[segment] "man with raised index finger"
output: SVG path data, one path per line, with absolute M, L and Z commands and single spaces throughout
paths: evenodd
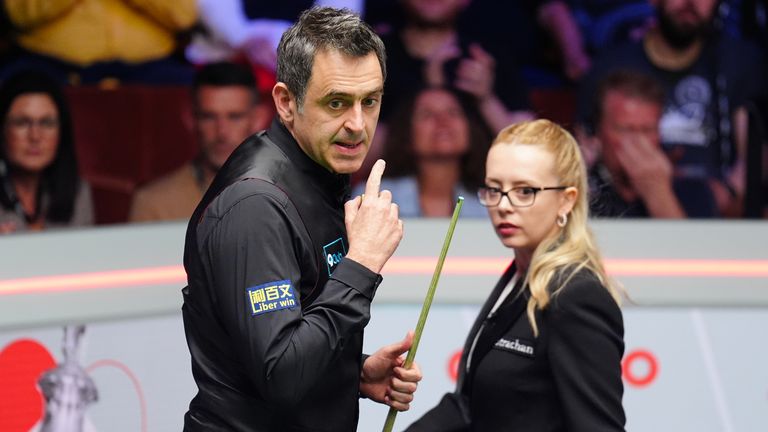
M 359 17 L 342 9 L 314 8 L 305 12 L 283 36 L 278 47 L 277 83 L 272 93 L 278 115 L 269 128 L 249 138 L 234 151 L 214 180 L 189 222 L 183 259 L 189 283 L 184 289 L 183 320 L 198 390 L 185 417 L 185 430 L 276 431 L 355 431 L 360 395 L 402 410 L 408 409 L 421 374 L 417 366 L 406 371 L 401 354 L 411 348 L 412 334 L 368 356 L 362 356 L 363 330 L 370 318 L 370 304 L 381 279 L 379 272 L 398 246 L 404 230 L 390 192 L 378 190 L 385 163 L 378 160 L 371 172 L 364 196 L 349 200 L 349 174 L 360 168 L 376 129 L 385 76 L 385 56 L 382 42 Z

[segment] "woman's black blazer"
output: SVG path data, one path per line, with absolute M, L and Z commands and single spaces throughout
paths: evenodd
M 618 305 L 592 272 L 581 269 L 551 301 L 544 311 L 537 311 L 536 318 L 539 334 L 536 338 L 525 311 L 530 292 L 526 289 L 518 296 L 519 285 L 491 318 L 486 317 L 516 270 L 513 263 L 506 271 L 485 303 L 467 339 L 459 368 L 459 375 L 456 392 L 445 394 L 439 404 L 408 428 L 408 432 L 447 431 L 532 431 L 537 432 L 560 431 L 624 431 L 625 416 L 622 404 L 623 386 L 621 376 L 621 361 L 624 351 L 622 315 Z M 467 355 L 477 335 L 477 340 L 468 369 Z

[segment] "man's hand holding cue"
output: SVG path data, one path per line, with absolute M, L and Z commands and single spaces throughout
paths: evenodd
M 371 169 L 363 197 L 356 197 L 345 204 L 345 221 L 350 248 L 346 258 L 353 260 L 378 274 L 396 249 L 403 235 L 403 222 L 399 218 L 398 205 L 392 202 L 392 193 L 387 190 L 380 191 L 381 180 L 385 167 L 384 160 L 378 160 Z M 413 342 L 413 332 L 409 332 L 402 341 L 383 347 L 366 359 L 361 371 L 360 393 L 375 401 L 386 404 L 399 411 L 408 410 L 418 383 L 422 378 L 421 370 L 415 362 L 409 370 L 402 367 L 405 361 L 403 354 L 409 350 Z

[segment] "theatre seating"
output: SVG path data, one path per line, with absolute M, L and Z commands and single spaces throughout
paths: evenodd
M 101 225 L 126 222 L 132 196 L 136 188 L 175 169 L 193 157 L 197 151 L 192 125 L 191 95 L 187 87 L 133 85 L 123 85 L 110 89 L 83 86 L 67 88 L 67 94 L 71 108 L 81 174 L 93 187 L 96 222 Z M 575 99 L 573 93 L 567 89 L 534 89 L 530 95 L 533 108 L 538 116 L 550 119 L 571 129 L 574 115 Z
M 197 150 L 192 129 L 190 92 L 186 87 L 126 85 L 111 89 L 105 89 L 97 87 L 72 87 L 67 89 L 67 96 L 70 103 L 81 175 L 90 183 L 93 189 L 97 224 L 121 223 L 126 220 L 133 192 L 140 185 L 173 170 L 194 156 Z

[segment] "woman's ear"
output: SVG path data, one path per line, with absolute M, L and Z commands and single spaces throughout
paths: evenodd
M 579 190 L 575 187 L 568 187 L 563 191 L 561 203 L 560 210 L 557 214 L 567 214 L 571 212 L 577 201 L 579 194 Z
M 275 104 L 276 112 L 285 126 L 288 127 L 292 124 L 296 111 L 296 99 L 284 83 L 279 82 L 273 87 L 272 94 Z

